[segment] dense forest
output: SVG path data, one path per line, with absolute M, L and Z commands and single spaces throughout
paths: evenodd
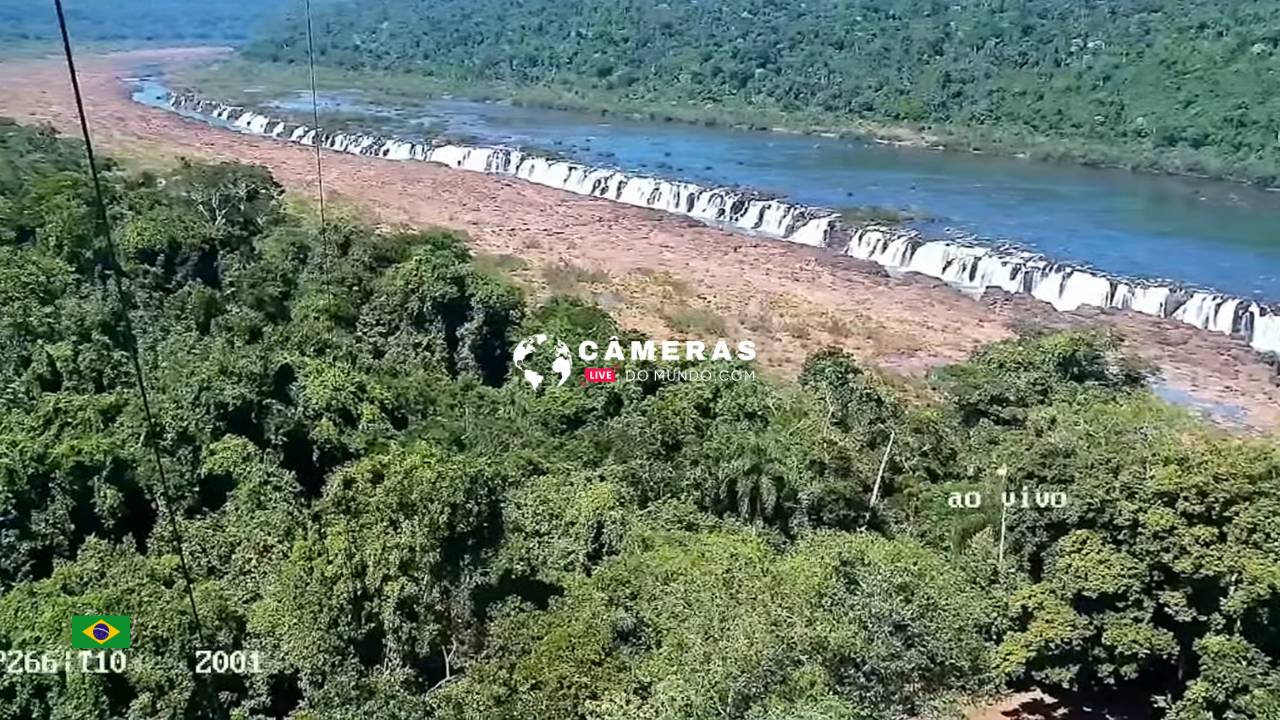
M 294 0 L 252 0 L 245 2 L 219 2 L 204 0 L 65 0 L 64 7 L 70 32 L 75 40 L 114 43 L 180 42 L 195 43 L 238 43 L 246 41 L 255 27 L 274 17 Z M 0 0 L 0 42 L 49 41 L 51 48 L 59 33 L 53 0 Z
M 950 145 L 1147 169 L 1230 177 L 1275 185 L 1280 178 L 1280 0 L 1153 0 L 805 0 L 617 0 L 375 0 L 335 4 L 316 15 L 318 61 L 348 69 L 413 73 L 467 84 L 500 83 L 513 88 L 554 88 L 565 103 L 596 107 L 649 107 L 662 116 L 837 129 L 844 125 L 925 130 Z M 306 60 L 305 25 L 295 17 L 246 47 L 249 58 L 297 63 Z
M 120 267 L 98 238 L 80 147 L 45 130 L 2 122 L 0 135 L 0 650 L 65 650 L 72 613 L 130 614 L 134 638 L 125 675 L 0 673 L 0 718 L 143 718 L 742 719 L 955 717 L 955 702 L 1035 685 L 1063 698 L 1166 708 L 1174 719 L 1276 718 L 1280 707 L 1280 449 L 1273 442 L 1225 437 L 1156 400 L 1114 337 L 1094 332 L 1034 333 L 989 347 L 909 388 L 831 348 L 813 353 L 798 379 L 639 382 L 532 389 L 509 367 L 511 341 L 540 330 L 567 341 L 629 334 L 601 309 L 568 296 L 533 302 L 511 281 L 473 260 L 462 238 L 442 231 L 390 232 L 343 220 L 321 228 L 284 204 L 282 189 L 261 167 L 183 163 L 163 173 L 132 174 L 109 165 L 105 179 Z M 257 650 L 260 674 L 195 675 L 191 653 L 198 648 Z M 169 487 L 159 478 L 129 360 L 132 346 L 141 357 Z M 1000 492 L 1065 492 L 1061 507 L 1010 509 L 1000 553 Z M 955 507 L 956 492 L 987 495 L 980 509 Z

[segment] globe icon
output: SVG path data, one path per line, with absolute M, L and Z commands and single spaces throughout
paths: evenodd
M 543 375 L 530 368 L 526 367 L 526 362 L 540 348 L 548 344 L 548 336 L 543 332 L 518 342 L 513 353 L 513 365 L 521 371 L 524 378 L 535 390 L 539 388 L 545 379 Z M 556 339 L 554 346 L 554 352 L 555 356 L 551 364 L 552 372 L 559 376 L 558 386 L 563 385 L 568 379 L 572 371 L 572 355 L 567 345 Z
M 101 622 L 93 626 L 92 633 L 94 639 L 100 642 L 104 642 L 110 638 L 110 628 L 104 623 Z

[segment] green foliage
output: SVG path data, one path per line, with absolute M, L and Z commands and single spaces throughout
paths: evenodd
M 901 420 L 904 410 L 889 388 L 862 369 L 852 357 L 842 350 L 826 349 L 815 353 L 806 360 L 799 378 L 800 385 L 816 393 L 824 402 L 829 420 L 835 428 L 874 441 L 885 441 L 889 433 Z
M 1223 636 L 1216 635 L 1203 638 L 1197 647 L 1202 659 L 1202 674 L 1189 688 L 1186 698 L 1180 703 L 1173 714 L 1178 720 L 1209 716 L 1220 717 L 1230 720 L 1246 718 L 1270 718 L 1280 714 L 1280 674 L 1275 665 L 1275 661 L 1238 636 Z
M 714 107 L 710 115 L 758 122 L 762 115 L 781 113 L 795 124 L 832 127 L 861 121 L 934 130 L 958 146 L 1034 152 L 1039 156 L 1178 172 L 1229 176 L 1275 185 L 1280 179 L 1280 144 L 1270 118 L 1280 112 L 1280 46 L 1276 32 L 1280 7 L 1274 0 L 1234 2 L 1126 0 L 1110 3 L 1049 0 L 962 2 L 891 0 L 811 0 L 802 4 L 746 0 L 647 2 L 451 0 L 384 0 L 336 4 L 315 18 L 319 62 L 347 69 L 402 72 L 452 81 L 559 90 L 562 102 L 641 103 L 660 117 L 680 116 L 687 108 Z M 246 47 L 251 59 L 305 63 L 305 24 L 295 16 Z
M 67 717 L 520 718 L 887 718 L 943 715 L 967 695 L 1032 685 L 1168 706 L 1171 718 L 1263 718 L 1275 713 L 1280 678 L 1280 451 L 1270 442 L 1222 437 L 1154 399 L 1109 336 L 1084 332 L 1028 337 L 992 346 L 935 377 L 931 404 L 909 396 L 840 350 L 815 352 L 794 384 L 718 372 L 748 365 L 632 360 L 599 363 L 647 380 L 530 388 L 509 365 L 514 341 L 540 332 L 566 344 L 642 341 L 595 305 L 559 296 L 533 308 L 494 274 L 477 269 L 462 239 L 445 232 L 381 233 L 355 223 L 317 228 L 282 208 L 280 186 L 259 167 L 184 164 L 158 176 L 128 177 L 109 165 L 104 180 L 129 293 L 116 294 L 73 146 L 41 131 L 0 125 L 0 650 L 65 652 L 72 613 L 130 613 L 136 633 L 125 674 L 0 675 L 0 720 Z M 160 487 L 121 322 L 128 301 L 170 490 Z M 198 675 L 191 670 L 194 649 L 256 650 L 263 673 Z M 998 564 L 1001 492 L 1066 492 L 1064 506 L 1007 510 L 1003 564 Z M 991 500 L 979 510 L 953 508 L 949 495 L 980 488 Z M 695 380 L 658 379 L 677 370 L 705 372 Z
M 1005 638 L 998 654 L 1003 669 L 1079 689 L 1139 685 L 1177 700 L 1189 662 L 1209 635 L 1231 631 L 1267 649 L 1277 647 L 1275 557 L 1280 495 L 1275 480 L 1280 462 L 1275 446 L 1187 434 L 1148 403 L 1100 404 L 1083 409 L 1073 402 L 1039 409 L 1026 427 L 1000 443 L 1022 462 L 1010 463 L 1010 484 L 1061 487 L 1071 496 L 1069 506 L 1047 512 L 1010 511 L 1010 532 L 1020 568 L 1031 582 L 1013 595 L 1014 631 Z
M 999 424 L 1018 423 L 1025 420 L 1028 409 L 1045 403 L 1063 394 L 1074 394 L 1093 388 L 1115 391 L 1138 386 L 1143 381 L 1142 373 L 1117 353 L 1118 343 L 1114 336 L 1088 331 L 1062 334 L 1047 338 L 1023 338 L 991 344 L 979 350 L 968 364 L 942 369 L 940 379 L 953 404 L 967 423 L 986 421 Z
M 764 537 L 727 524 L 694 531 L 648 531 L 634 537 L 626 550 L 592 574 L 568 585 L 566 594 L 545 611 L 508 614 L 496 622 L 490 648 L 468 675 L 442 695 L 443 717 L 469 718 L 675 717 L 690 718 L 784 716 L 795 708 L 821 707 L 840 717 L 910 717 L 961 679 L 973 683 L 981 677 L 985 650 L 980 638 L 989 607 L 985 597 L 928 550 L 907 542 L 840 534 L 817 534 L 781 552 Z

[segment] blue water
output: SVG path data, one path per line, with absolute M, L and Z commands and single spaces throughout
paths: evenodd
M 413 138 L 445 133 L 478 142 L 548 149 L 583 162 L 709 184 L 751 187 L 804 203 L 834 208 L 871 205 L 910 210 L 929 219 L 925 230 L 955 229 L 991 240 L 1013 242 L 1056 258 L 1088 264 L 1116 274 L 1181 282 L 1263 300 L 1280 301 L 1280 194 L 1228 183 L 1053 164 L 1011 158 L 890 146 L 853 140 L 620 119 L 609 116 L 459 100 L 433 100 L 414 105 L 377 106 L 352 92 L 324 94 L 321 112 L 341 112 L 345 120 L 365 115 L 371 128 Z M 280 98 L 271 103 L 283 109 L 310 112 L 310 95 Z

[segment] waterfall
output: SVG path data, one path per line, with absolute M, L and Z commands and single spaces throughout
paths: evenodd
M 1246 301 L 1217 293 L 1183 291 L 1173 285 L 1142 284 L 1130 279 L 1117 279 L 1087 268 L 1051 263 L 1044 258 L 1018 250 L 1003 250 L 956 241 L 925 240 L 914 231 L 887 227 L 867 227 L 853 232 L 845 254 L 877 263 L 891 270 L 918 273 L 946 281 L 961 290 L 979 292 L 995 287 L 1012 293 L 1027 293 L 1063 312 L 1086 306 L 1127 310 L 1158 317 L 1171 318 L 1211 332 L 1241 336 L 1259 351 L 1280 352 L 1280 311 L 1252 303 L 1246 311 Z
M 1253 348 L 1263 352 L 1269 352 L 1280 353 L 1280 311 L 1264 309 L 1255 304 L 1249 310 L 1250 317 L 1251 335 L 1250 343 Z
M 708 223 L 816 247 L 830 247 L 847 255 L 874 262 L 894 272 L 917 273 L 942 280 L 962 291 L 979 294 L 991 288 L 1033 296 L 1064 312 L 1088 306 L 1132 311 L 1157 317 L 1171 318 L 1211 332 L 1240 336 L 1258 351 L 1280 353 L 1280 310 L 1217 293 L 1183 290 L 1175 284 L 1114 278 L 1094 269 L 1053 262 L 1044 257 L 1015 248 L 998 248 L 970 241 L 925 239 L 915 230 L 884 226 L 849 227 L 834 213 L 735 188 L 710 188 L 687 182 L 638 175 L 530 154 L 511 148 L 419 143 L 369 134 L 342 132 L 331 133 L 271 117 L 245 108 L 218 103 L 190 93 L 168 95 L 170 108 L 218 120 L 241 132 L 287 139 L 291 142 L 325 147 L 336 151 L 395 160 L 431 162 L 473 172 L 504 175 L 578 194 L 695 218 Z

